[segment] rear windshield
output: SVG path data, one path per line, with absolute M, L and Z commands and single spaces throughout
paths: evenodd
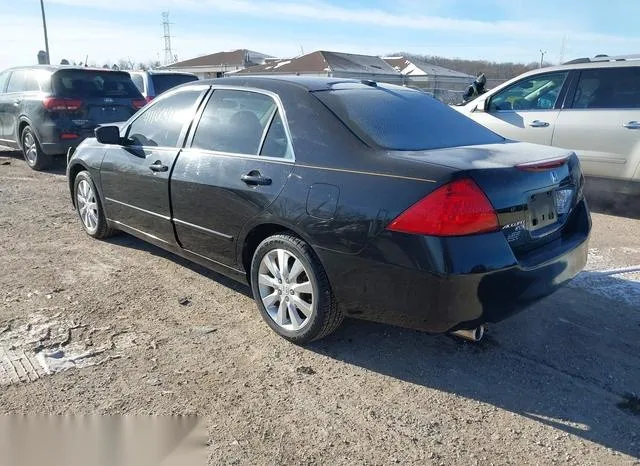
M 379 85 L 375 87 L 349 84 L 350 85 L 334 85 L 332 90 L 315 92 L 316 96 L 331 110 L 357 135 L 367 143 L 389 150 L 407 151 L 436 149 L 464 145 L 476 145 L 502 142 L 504 139 L 482 126 L 424 93 L 397 87 Z
M 141 94 L 132 81 L 129 74 L 117 72 L 85 70 L 62 70 L 53 74 L 52 78 L 53 90 L 56 95 L 72 97 L 102 97 L 141 98 Z
M 185 83 L 194 81 L 198 79 L 196 76 L 185 75 L 179 74 L 158 74 L 152 76 L 153 85 L 156 96 L 174 87 Z

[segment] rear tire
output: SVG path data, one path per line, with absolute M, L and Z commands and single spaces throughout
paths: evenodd
M 93 181 L 89 172 L 85 170 L 78 173 L 74 181 L 74 203 L 82 225 L 87 234 L 97 239 L 103 239 L 110 236 L 115 232 L 108 225 L 101 202 Z
M 325 271 L 316 255 L 308 244 L 299 238 L 289 234 L 278 234 L 267 238 L 257 248 L 253 257 L 250 276 L 253 295 L 263 319 L 278 335 L 296 344 L 304 344 L 325 337 L 338 328 L 344 317 L 338 307 Z
M 51 165 L 52 159 L 50 155 L 44 153 L 36 136 L 34 131 L 28 126 L 26 126 L 21 133 L 21 141 L 23 156 L 28 166 L 34 170 L 43 170 L 47 168 Z

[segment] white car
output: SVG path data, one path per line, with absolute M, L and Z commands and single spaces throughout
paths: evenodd
M 589 188 L 596 191 L 640 194 L 640 56 L 600 57 L 593 59 L 579 59 L 560 66 L 544 68 L 523 74 L 491 90 L 468 103 L 454 108 L 497 133 L 510 139 L 548 145 L 575 151 L 580 159 L 585 175 L 589 177 Z

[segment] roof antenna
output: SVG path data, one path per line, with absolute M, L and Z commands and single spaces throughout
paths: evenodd
M 301 56 L 305 55 L 304 54 L 304 50 L 302 44 L 300 47 Z

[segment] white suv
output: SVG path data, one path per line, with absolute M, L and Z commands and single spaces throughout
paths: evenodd
M 468 103 L 454 108 L 497 133 L 510 139 L 548 145 L 573 150 L 579 156 L 584 173 L 588 176 L 590 189 L 606 192 L 614 191 L 629 194 L 640 194 L 640 56 L 621 57 L 598 57 L 594 59 L 578 59 L 560 66 L 540 69 L 523 74 L 491 90 Z

